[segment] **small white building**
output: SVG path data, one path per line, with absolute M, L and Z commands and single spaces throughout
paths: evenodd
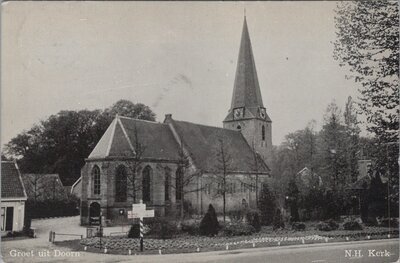
M 12 161 L 1 161 L 1 215 L 0 220 L 1 234 L 3 235 L 8 232 L 15 231 L 22 231 L 24 226 L 25 207 L 25 203 L 27 199 L 26 191 L 22 182 L 21 175 L 16 163 Z

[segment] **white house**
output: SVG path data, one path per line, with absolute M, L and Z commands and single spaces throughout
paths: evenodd
M 26 191 L 22 182 L 22 178 L 16 163 L 12 161 L 2 161 L 1 164 L 1 215 L 0 219 L 1 231 L 2 236 L 8 232 L 15 231 L 22 231 L 24 226 L 25 207 L 25 203 L 27 199 Z

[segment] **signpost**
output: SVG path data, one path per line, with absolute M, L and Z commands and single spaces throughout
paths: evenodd
M 143 252 L 143 218 L 155 217 L 154 216 L 154 210 L 146 210 L 146 204 L 143 204 L 142 200 L 141 199 L 139 204 L 132 204 L 132 211 L 128 211 L 128 219 L 132 219 L 139 218 L 140 222 L 140 251 Z

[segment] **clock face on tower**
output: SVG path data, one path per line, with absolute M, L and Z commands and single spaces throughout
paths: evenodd
M 243 118 L 243 108 L 237 108 L 235 109 L 234 109 L 233 113 L 234 119 L 238 119 Z
M 267 118 L 266 117 L 266 112 L 265 108 L 260 108 L 259 113 L 260 117 L 263 119 Z

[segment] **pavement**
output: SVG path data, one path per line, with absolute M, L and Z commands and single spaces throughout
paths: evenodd
M 244 262 L 248 263 L 255 262 L 281 262 L 286 263 L 303 262 L 307 263 L 354 262 L 378 263 L 383 262 L 396 262 L 399 257 L 399 239 L 374 240 L 351 242 L 311 244 L 276 247 L 245 249 L 236 250 L 193 253 L 166 255 L 115 255 L 94 253 L 79 251 L 73 251 L 68 248 L 60 247 L 48 242 L 49 231 L 53 230 L 57 232 L 64 233 L 85 234 L 86 228 L 78 226 L 79 221 L 79 217 L 73 217 L 69 218 L 64 218 L 40 220 L 36 220 L 32 222 L 32 226 L 37 228 L 37 238 L 33 239 L 11 240 L 1 242 L 2 262 L 10 263 L 29 262 L 29 263 L 42 262 L 103 262 L 107 263 L 122 262 L 133 262 L 137 263 L 144 262 L 160 262 L 164 263 L 171 262 L 175 263 L 186 262 L 196 263 L 205 262 L 229 262 L 238 263 Z M 122 227 L 105 228 L 106 233 L 123 231 Z M 76 238 L 77 237 L 57 236 L 56 240 Z

